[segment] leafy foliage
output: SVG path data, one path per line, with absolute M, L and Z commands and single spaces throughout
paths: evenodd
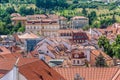
M 110 44 L 108 39 L 106 37 L 102 36 L 100 37 L 98 41 L 98 44 L 101 48 L 102 46 L 104 50 L 109 56 L 113 57 L 114 55 L 115 57 L 120 59 L 120 35 L 117 35 L 117 38 L 115 40 L 115 42 L 111 43 L 113 44 Z
M 92 11 L 89 15 L 88 13 L 89 23 L 91 26 L 94 21 L 95 20 L 97 19 L 97 16 L 95 11 Z
M 33 15 L 34 13 L 34 9 L 30 7 L 31 8 L 28 8 L 24 6 L 20 7 L 20 10 L 19 11 L 21 15 Z
M 59 7 L 66 8 L 68 4 L 67 4 L 66 0 L 36 0 L 36 6 L 40 8 L 42 8 L 46 10 L 47 9 L 56 9 L 54 8 Z
M 14 8 L 15 7 L 8 7 L 6 10 L 7 13 L 10 14 L 15 13 L 16 12 Z
M 96 67 L 106 67 L 107 65 L 105 60 L 102 54 L 100 52 L 100 54 L 96 59 Z

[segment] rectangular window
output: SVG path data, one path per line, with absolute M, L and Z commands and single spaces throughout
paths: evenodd
M 77 64 L 79 64 L 79 60 L 77 60 Z
M 73 60 L 73 64 L 75 64 L 75 60 Z

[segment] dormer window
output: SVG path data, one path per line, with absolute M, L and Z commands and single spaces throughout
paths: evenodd
M 79 58 L 79 56 L 80 55 L 76 54 L 75 53 L 74 58 Z

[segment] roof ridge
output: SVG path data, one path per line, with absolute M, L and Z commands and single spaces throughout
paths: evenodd
M 28 62 L 21 64 L 23 65 L 19 65 L 19 67 L 29 64 L 33 63 L 34 62 L 39 61 L 39 59 L 32 58 L 31 59 L 35 59 L 30 61 L 32 62 Z M 19 58 L 22 59 L 30 59 L 30 58 Z M 20 60 L 19 61 L 20 63 Z

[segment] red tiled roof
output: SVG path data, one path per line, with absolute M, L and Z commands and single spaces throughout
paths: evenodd
M 61 76 L 54 70 L 47 65 L 42 61 L 38 60 L 39 61 L 36 61 L 32 63 L 21 66 L 20 66 L 19 70 L 22 75 L 24 75 L 27 79 L 28 80 L 40 80 L 38 79 L 43 80 L 60 80 L 60 79 L 64 80 L 65 79 Z
M 11 53 L 10 50 L 3 46 L 0 46 L 0 54 L 10 54 Z
M 120 80 L 120 73 L 117 78 L 116 79 L 116 80 Z
M 113 76 L 112 80 L 120 80 L 120 68 L 116 73 L 114 77 Z
M 13 59 L 14 58 L 15 59 L 19 57 L 23 57 L 24 56 L 20 53 L 12 53 L 10 54 L 2 54 L 0 55 L 0 59 Z
M 27 20 L 27 18 L 26 17 L 18 16 L 17 17 L 13 17 L 11 20 Z
M 22 58 L 19 58 L 19 60 L 17 64 L 18 68 L 19 68 L 19 72 L 26 78 L 28 79 L 26 80 L 61 80 L 59 79 L 65 80 L 63 77 L 50 67 L 44 62 L 38 59 L 33 58 L 29 58 L 25 57 L 24 58 L 20 57 Z M 9 55 L 5 55 L 6 58 L 0 59 L 0 77 L 2 77 L 10 71 L 14 66 L 18 58 L 13 58 L 12 59 L 13 55 L 9 56 L 11 55 L 7 56 Z
M 112 58 L 102 51 L 100 50 L 93 50 L 90 52 L 96 56 L 99 56 L 100 54 L 101 53 L 106 60 L 112 60 Z
M 75 74 L 77 73 L 83 78 L 85 78 L 85 80 L 112 80 L 113 76 L 115 75 L 118 70 L 118 68 L 84 68 L 76 67 L 73 67 L 69 68 L 54 68 L 57 72 L 61 74 L 66 80 L 74 80 Z
M 9 70 L 0 70 L 0 77 L 4 76 L 5 74 L 9 72 Z
M 0 59 L 0 70 L 11 70 L 13 66 L 16 61 L 16 59 Z

